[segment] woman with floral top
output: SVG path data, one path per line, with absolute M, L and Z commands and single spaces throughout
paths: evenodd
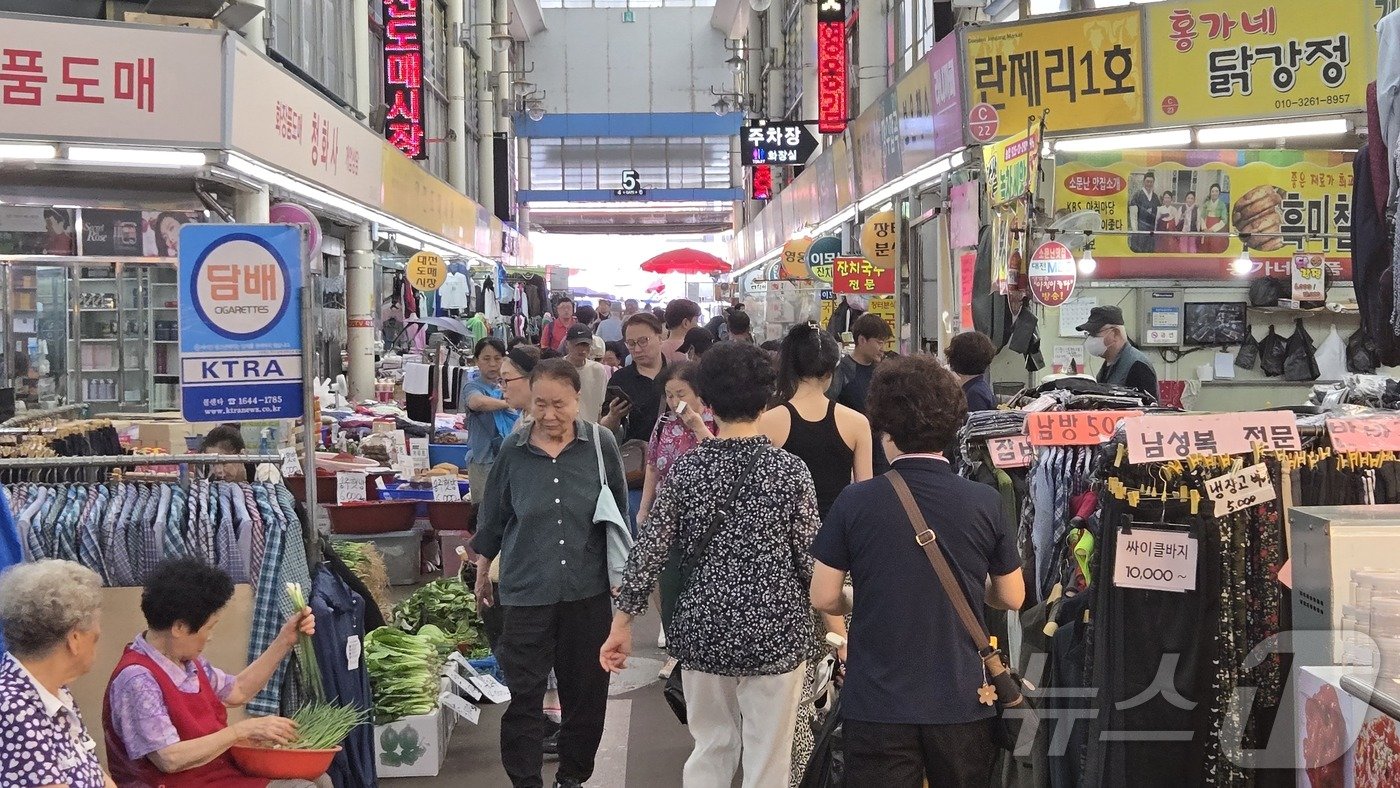
M 691 570 L 678 598 L 668 649 L 684 668 L 689 730 L 696 743 L 683 772 L 686 788 L 728 787 L 742 766 L 744 788 L 769 788 L 788 784 L 795 722 L 812 630 L 807 584 L 813 567 L 808 551 L 820 521 L 812 476 L 801 459 L 773 447 L 757 423 L 773 393 L 775 374 L 766 352 L 751 344 L 721 343 L 705 354 L 699 366 L 698 394 L 713 411 L 719 433 L 676 460 L 649 513 L 649 520 L 631 554 L 609 637 L 599 654 L 603 666 L 621 672 L 632 649 L 631 619 L 641 614 L 673 545 L 678 545 Z M 701 552 L 699 544 L 717 521 L 718 528 Z M 719 513 L 732 496 L 727 516 Z
M 676 460 L 697 446 L 702 441 L 712 438 L 717 428 L 713 416 L 700 400 L 695 387 L 699 366 L 694 361 L 668 365 L 657 379 L 665 391 L 667 408 L 656 424 L 647 448 L 645 482 L 637 519 L 640 527 L 645 527 L 649 510 L 655 499 L 657 490 L 667 477 Z M 658 647 L 665 648 L 665 633 L 672 619 L 680 580 L 680 554 L 674 550 L 659 579 L 660 609 L 662 627 Z

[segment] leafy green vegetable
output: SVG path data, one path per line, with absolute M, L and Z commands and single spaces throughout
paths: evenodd
M 295 648 L 301 673 L 301 680 L 313 701 L 322 701 L 326 698 L 323 679 L 315 653 L 311 637 L 299 632 L 297 644 Z M 307 608 L 307 601 L 299 583 L 287 582 L 286 589 L 288 598 L 294 611 L 299 613 Z
M 443 662 L 436 646 L 428 639 L 409 634 L 391 627 L 382 627 L 369 633 L 365 639 L 365 661 L 374 698 L 374 720 L 381 725 L 406 717 L 430 713 L 436 707 L 439 685 L 438 678 Z
M 354 728 L 368 721 L 368 712 L 353 707 L 311 701 L 300 709 L 292 719 L 297 724 L 298 739 L 288 748 L 321 750 L 332 749 L 340 745 Z
M 445 656 L 462 643 L 474 648 L 485 644 L 475 596 L 468 587 L 457 579 L 442 578 L 434 581 L 421 588 L 393 610 L 394 624 L 404 632 L 423 634 L 425 629 L 432 627 L 426 635 Z

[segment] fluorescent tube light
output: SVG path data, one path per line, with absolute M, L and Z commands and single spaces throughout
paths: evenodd
M 1174 147 L 1189 145 L 1191 141 L 1191 133 L 1189 129 L 1173 129 L 1168 130 L 1101 136 L 1060 139 L 1055 140 L 1053 144 L 1056 151 L 1071 152 L 1083 152 L 1106 151 L 1145 148 Z
M 1256 124 L 1202 128 L 1196 132 L 1196 140 L 1202 144 L 1211 144 L 1256 141 L 1312 136 L 1329 136 L 1346 134 L 1351 128 L 1345 117 L 1305 121 Z
M 51 160 L 57 157 L 56 147 L 52 145 L 40 144 L 7 143 L 0 145 L 0 160 Z
M 200 167 L 207 163 L 206 155 L 202 152 L 138 148 L 120 148 L 73 146 L 68 148 L 66 156 L 70 161 L 89 163 L 181 167 Z

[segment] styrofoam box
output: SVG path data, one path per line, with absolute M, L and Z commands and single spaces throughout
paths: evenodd
M 380 778 L 415 777 L 433 777 L 439 774 L 446 757 L 448 741 L 455 726 L 456 715 L 439 707 L 429 714 L 408 717 L 392 723 L 375 726 L 375 744 L 377 773 Z

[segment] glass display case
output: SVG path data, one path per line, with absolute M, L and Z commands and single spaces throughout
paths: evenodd
M 5 266 L 6 323 L 3 327 L 6 352 L 4 361 L 17 400 L 32 408 L 52 408 L 68 397 L 68 322 L 69 272 L 66 267 L 13 264 Z

